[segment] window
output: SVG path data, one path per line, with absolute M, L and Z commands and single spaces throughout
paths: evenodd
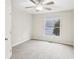
M 48 35 L 52 35 L 59 36 L 60 34 L 60 20 L 57 18 L 58 19 L 54 18 L 50 18 L 46 20 L 45 25 L 45 34 Z

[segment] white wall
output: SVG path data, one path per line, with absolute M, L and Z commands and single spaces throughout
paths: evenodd
M 43 14 L 39 14 L 33 15 L 33 28 L 32 35 L 32 39 L 44 40 L 48 41 L 61 43 L 73 45 L 74 36 L 73 31 L 73 24 L 74 26 L 73 21 L 74 21 L 73 18 L 74 20 L 73 16 L 73 14 L 74 16 L 73 11 L 63 11 L 63 12 L 49 13 Z M 56 16 L 60 18 L 60 24 L 61 30 L 60 28 L 61 33 L 60 31 L 60 37 L 54 36 L 49 36 L 44 34 L 44 21 L 46 20 L 43 18 L 47 16 L 52 16 L 52 17 Z
M 31 31 L 32 19 L 32 15 L 28 14 L 25 12 L 19 11 L 19 10 L 14 8 L 12 12 L 12 46 L 18 45 L 19 44 L 23 42 L 31 39 Z

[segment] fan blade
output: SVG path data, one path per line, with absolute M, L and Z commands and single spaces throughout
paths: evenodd
M 40 0 L 36 0 L 40 3 L 42 1 Z
M 27 8 L 34 8 L 36 6 L 31 6 L 29 7 L 24 7 Z
M 44 2 L 44 0 L 37 0 L 39 3 Z
M 50 5 L 55 3 L 53 2 L 47 2 L 49 3 L 45 3 L 45 5 Z
M 52 10 L 52 8 L 44 8 L 48 10 Z
M 33 0 L 29 0 L 33 3 L 35 4 L 37 3 Z

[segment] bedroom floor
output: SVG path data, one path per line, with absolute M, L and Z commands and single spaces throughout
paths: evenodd
M 21 44 L 14 47 L 13 46 L 12 55 L 11 59 L 74 59 L 73 54 L 74 56 L 74 51 L 73 47 L 65 45 L 55 43 L 51 43 L 47 42 L 34 40 L 30 40 L 30 41 L 25 42 Z

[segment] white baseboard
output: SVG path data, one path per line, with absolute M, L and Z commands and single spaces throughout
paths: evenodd
M 29 40 L 26 40 L 22 41 L 12 45 L 12 47 L 14 47 L 26 41 L 27 41 Z

